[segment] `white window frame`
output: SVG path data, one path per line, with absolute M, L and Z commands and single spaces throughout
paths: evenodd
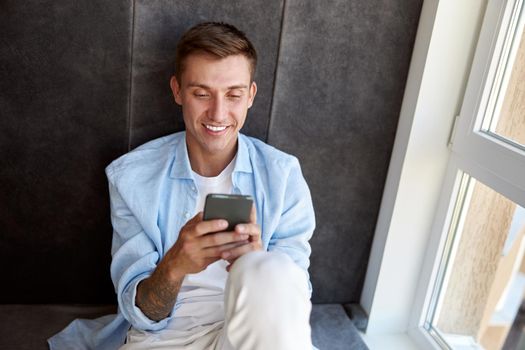
M 481 31 L 475 59 L 473 63 L 468 86 L 453 143 L 453 152 L 460 156 L 460 161 L 467 159 L 483 167 L 488 171 L 493 173 L 510 185 L 494 189 L 511 199 L 516 189 L 525 190 L 525 146 L 520 147 L 509 142 L 481 131 L 482 127 L 484 108 L 488 101 L 490 89 L 483 89 L 487 81 L 493 81 L 497 71 L 497 62 L 491 62 L 493 53 L 499 51 L 503 45 L 505 34 L 499 27 L 506 28 L 513 17 L 513 4 L 523 5 L 523 0 L 498 0 L 489 2 Z M 522 16 L 517 26 L 522 31 L 525 16 Z
M 439 257 L 446 239 L 446 234 L 451 218 L 455 194 L 459 185 L 459 170 L 465 171 L 522 206 L 525 204 L 525 175 L 525 152 L 480 131 L 481 125 L 474 123 L 480 98 L 484 98 L 480 88 L 491 71 L 487 69 L 489 60 L 497 42 L 491 32 L 505 20 L 504 0 L 424 0 L 391 161 L 370 258 L 361 304 L 369 316 L 368 328 L 363 336 L 370 349 L 440 349 L 423 327 L 430 296 L 430 289 L 437 272 Z M 458 119 L 452 150 L 448 147 L 451 129 Z M 496 169 L 506 169 L 502 174 Z

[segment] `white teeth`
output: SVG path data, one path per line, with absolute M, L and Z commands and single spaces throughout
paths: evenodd
M 226 126 L 217 126 L 205 125 L 206 128 L 212 131 L 217 132 L 222 131 L 226 129 Z

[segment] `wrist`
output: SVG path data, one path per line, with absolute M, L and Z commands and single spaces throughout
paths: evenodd
M 159 278 L 166 281 L 171 285 L 178 285 L 182 284 L 182 282 L 186 274 L 186 272 L 179 268 L 160 263 L 154 273 L 155 274 L 159 273 Z

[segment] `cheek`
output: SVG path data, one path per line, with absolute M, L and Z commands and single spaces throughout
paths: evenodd
M 231 111 L 237 118 L 241 117 L 242 119 L 246 114 L 249 106 L 248 101 L 243 101 L 241 102 L 234 104 L 236 105 L 231 106 Z
M 184 103 L 182 108 L 185 120 L 186 119 L 195 119 L 203 113 L 206 109 L 202 104 L 191 102 L 187 103 Z

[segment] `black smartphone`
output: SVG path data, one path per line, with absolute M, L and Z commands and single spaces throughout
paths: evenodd
M 227 220 L 228 224 L 226 231 L 233 231 L 236 225 L 242 223 L 248 223 L 250 219 L 250 214 L 253 201 L 252 196 L 243 195 L 221 194 L 207 194 L 205 202 L 203 220 L 222 219 Z

